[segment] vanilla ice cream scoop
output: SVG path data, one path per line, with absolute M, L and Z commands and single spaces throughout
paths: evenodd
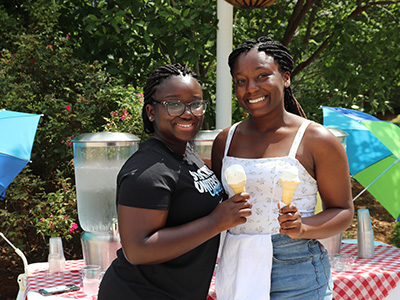
M 298 168 L 294 166 L 287 164 L 284 169 L 282 173 L 282 175 L 279 179 L 280 182 L 282 187 L 282 202 L 286 204 L 286 205 L 290 205 L 292 201 L 295 189 L 296 189 L 300 182 L 298 175 Z
M 225 174 L 226 180 L 229 186 L 231 187 L 235 194 L 239 194 L 240 193 L 245 192 L 245 186 L 247 179 L 246 174 L 244 169 L 241 165 L 237 164 L 234 164 L 229 167 L 225 170 Z
M 300 182 L 298 175 L 298 168 L 294 166 L 287 164 L 284 169 L 280 178 L 281 180 L 286 181 L 293 181 Z

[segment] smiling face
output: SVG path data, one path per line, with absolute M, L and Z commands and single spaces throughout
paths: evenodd
M 284 87 L 290 86 L 290 72 L 281 73 L 278 65 L 273 58 L 262 51 L 256 49 L 252 49 L 246 53 L 242 54 L 238 57 L 233 70 L 233 79 L 234 79 L 236 95 L 240 105 L 251 115 L 254 117 L 268 113 L 277 109 L 284 109 Z
M 154 126 L 154 132 L 153 136 L 161 140 L 170 148 L 174 151 L 183 154 L 187 143 L 197 134 L 201 127 L 204 117 L 195 117 L 187 106 L 183 114 L 177 117 L 172 117 L 168 115 L 166 108 L 163 104 L 158 104 L 147 105 L 147 113 Z M 202 100 L 202 90 L 200 85 L 196 79 L 189 75 L 184 76 L 173 76 L 165 80 L 157 87 L 157 91 L 153 94 L 153 99 L 157 101 L 166 101 L 179 100 L 184 103 L 188 104 L 194 101 Z

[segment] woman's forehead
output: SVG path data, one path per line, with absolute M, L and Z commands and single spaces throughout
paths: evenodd
M 263 51 L 259 51 L 256 49 L 252 49 L 247 52 L 240 55 L 237 60 L 235 64 L 233 75 L 236 75 L 241 73 L 248 69 L 252 69 L 273 68 L 279 68 L 273 57 L 267 54 Z
M 181 76 L 183 75 L 179 75 L 177 76 L 172 76 L 166 79 L 157 87 L 156 94 L 171 94 L 190 93 L 202 94 L 202 90 L 200 85 L 198 81 L 190 75 Z

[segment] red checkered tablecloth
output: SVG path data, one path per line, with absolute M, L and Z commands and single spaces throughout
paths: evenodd
M 389 245 L 380 245 L 375 247 L 375 257 L 372 259 L 363 259 L 357 258 L 355 262 L 355 267 L 350 270 L 341 272 L 337 271 L 332 271 L 334 282 L 334 299 L 369 299 L 373 300 L 378 299 L 384 299 L 395 286 L 399 283 L 400 277 L 400 249 Z M 357 244 L 343 244 L 341 253 L 345 253 L 356 256 L 357 254 Z
M 375 247 L 375 257 L 372 259 L 364 259 L 356 258 L 354 268 L 347 271 L 332 271 L 332 275 L 334 284 L 333 300 L 348 300 L 383 299 L 388 296 L 389 292 L 400 282 L 400 249 L 389 245 L 380 245 Z M 357 256 L 357 244 L 348 244 L 342 243 L 341 254 L 348 254 L 353 256 Z M 215 293 L 214 278 L 213 278 L 207 300 L 216 300 L 217 298 Z
M 348 300 L 383 299 L 388 296 L 389 292 L 397 285 L 400 280 L 400 249 L 389 245 L 380 245 L 375 247 L 375 257 L 372 259 L 364 259 L 356 258 L 354 268 L 347 271 L 332 271 L 332 275 L 334 283 L 334 291 L 333 295 L 335 300 Z M 64 284 L 75 284 L 82 287 L 81 270 L 84 265 L 84 260 L 66 261 L 66 272 L 61 276 L 49 276 L 46 269 L 31 270 L 27 280 L 26 292 L 31 291 L 38 292 L 40 288 L 51 287 Z M 85 299 L 96 300 L 96 296 L 89 297 L 83 293 L 82 289 L 79 291 L 61 294 L 60 297 L 75 299 Z M 357 244 L 347 244 L 343 243 L 341 253 L 357 256 Z M 210 286 L 209 295 L 207 300 L 216 300 L 214 281 L 214 276 Z
M 58 295 L 63 298 L 78 299 L 88 299 L 93 300 L 97 299 L 97 296 L 88 296 L 83 292 L 82 285 L 81 270 L 85 264 L 83 260 L 74 260 L 72 261 L 67 261 L 65 266 L 66 270 L 62 274 L 58 275 L 49 275 L 47 269 L 40 267 L 36 269 L 30 268 L 28 276 L 26 282 L 25 299 L 27 299 L 27 293 L 30 291 L 38 292 L 42 288 L 48 288 L 58 286 L 58 285 L 75 284 L 81 288 L 79 291 L 64 293 Z

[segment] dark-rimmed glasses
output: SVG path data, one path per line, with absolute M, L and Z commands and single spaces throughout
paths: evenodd
M 153 104 L 163 104 L 166 109 L 167 114 L 172 117 L 178 117 L 182 115 L 186 110 L 187 106 L 188 107 L 190 112 L 196 117 L 200 117 L 204 115 L 206 111 L 208 103 L 206 100 L 197 100 L 187 104 L 179 100 L 162 101 L 158 101 L 153 99 Z

